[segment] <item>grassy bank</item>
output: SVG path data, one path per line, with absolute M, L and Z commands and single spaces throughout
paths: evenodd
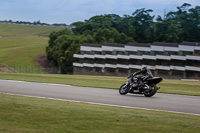
M 56 31 L 63 29 L 64 28 L 58 27 L 53 27 L 47 26 L 49 27 L 41 26 L 25 25 L 5 24 L 0 24 L 0 37 L 1 35 L 0 42 L 0 64 L 4 64 L 12 67 L 15 66 L 31 66 L 36 67 L 35 59 L 40 55 L 45 53 L 45 49 L 48 44 L 48 37 L 47 37 L 51 32 Z
M 48 36 L 50 32 L 57 31 L 63 29 L 63 27 L 49 26 L 39 26 L 29 25 L 25 25 L 9 24 L 0 24 L 0 35 L 4 37 L 15 36 Z
M 18 132 L 23 133 L 28 132 L 32 133 L 36 132 L 49 133 L 60 133 L 64 132 L 79 133 L 136 133 L 140 132 L 147 133 L 168 133 L 166 132 L 175 133 L 179 132 L 184 133 L 198 133 L 200 126 L 200 117 L 198 116 L 169 113 L 149 111 L 123 108 L 102 106 L 69 102 L 51 100 L 43 99 L 31 98 L 16 96 L 12 96 L 0 94 L 0 132 L 5 132 L 14 133 Z
M 9 73 L 0 73 L 0 79 L 20 80 L 21 81 L 41 82 L 48 83 L 65 84 L 77 86 L 86 86 L 91 87 L 102 88 L 119 89 L 120 86 L 125 82 L 126 82 L 126 78 L 124 77 L 112 77 L 100 76 L 72 75 L 61 75 L 41 74 L 29 74 Z M 171 80 L 163 80 L 158 86 L 162 87 L 161 88 L 158 92 L 164 93 L 177 94 L 191 95 L 200 96 L 200 81 L 191 81 Z
M 9 37 L 1 38 L 0 41 L 0 63 L 3 64 L 10 66 L 32 66 L 36 67 L 35 59 L 42 54 L 45 53 L 45 47 L 47 46 L 48 42 L 48 38 L 46 37 L 39 37 L 34 36 L 30 37 Z

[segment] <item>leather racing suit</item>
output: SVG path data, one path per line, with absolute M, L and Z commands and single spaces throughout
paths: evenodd
M 145 67 L 144 66 L 141 70 L 134 73 L 133 72 L 133 76 L 140 74 L 144 75 L 143 76 L 139 76 L 137 82 L 137 86 L 140 86 L 138 87 L 144 86 L 143 80 L 144 81 L 150 78 L 153 78 L 152 72 L 147 68 Z

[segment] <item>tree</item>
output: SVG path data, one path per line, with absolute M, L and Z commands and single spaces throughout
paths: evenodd
M 200 13 L 199 8 L 198 6 L 194 8 L 188 8 L 192 5 L 185 3 L 181 6 L 176 8 L 178 9 L 177 11 L 169 12 L 164 20 L 160 17 L 157 18 L 157 22 L 155 25 L 155 32 L 156 40 L 164 42 L 173 42 L 180 43 L 184 41 L 199 41 L 200 36 L 199 35 L 200 31 L 199 27 L 200 23 Z
M 62 46 L 64 42 L 65 41 L 67 40 L 67 36 L 66 35 L 72 36 L 73 34 L 73 33 L 70 29 L 66 28 L 66 29 L 56 32 L 52 32 L 49 36 L 49 44 L 46 48 L 47 57 L 49 61 L 50 61 L 53 66 L 57 66 L 59 65 L 57 59 L 60 55 L 61 51 L 60 53 L 59 49 L 60 51 L 61 41 L 63 41 Z M 64 35 L 66 36 L 63 36 Z
M 154 11 L 149 9 L 147 10 L 144 8 L 142 8 L 137 10 L 132 14 L 133 18 L 133 24 L 135 28 L 135 34 L 134 39 L 138 42 L 153 42 L 153 33 L 152 35 L 153 29 L 153 20 L 155 16 L 151 16 L 150 13 L 151 12 L 152 12 Z
M 52 32 L 49 36 L 49 45 L 46 49 L 48 58 L 52 63 L 54 65 L 61 68 L 62 73 L 67 73 L 72 72 L 73 69 L 72 64 L 74 60 L 73 55 L 74 54 L 79 52 L 79 46 L 84 43 L 95 43 L 99 44 L 110 43 L 120 43 L 125 44 L 131 42 L 135 42 L 151 43 L 155 41 L 158 42 L 181 43 L 183 41 L 200 41 L 200 6 L 196 6 L 195 8 L 191 8 L 190 4 L 185 3 L 181 6 L 177 7 L 177 11 L 170 12 L 163 18 L 159 16 L 154 20 L 154 16 L 150 14 L 154 10 L 142 8 L 137 10 L 131 15 L 125 15 L 121 17 L 115 14 L 111 14 L 99 15 L 91 17 L 90 19 L 83 22 L 75 22 L 70 25 L 76 27 L 71 29 L 67 29 L 57 32 Z
M 195 8 L 189 9 L 189 13 L 188 18 L 189 16 L 188 21 L 189 22 L 185 24 L 187 24 L 185 27 L 186 31 L 184 31 L 188 33 L 186 37 L 187 37 L 187 38 L 186 42 L 187 41 L 199 42 L 200 40 L 200 6 L 196 6 Z

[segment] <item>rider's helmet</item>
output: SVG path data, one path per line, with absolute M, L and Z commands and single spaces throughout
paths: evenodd
M 141 70 L 142 73 L 146 75 L 146 74 L 151 76 L 152 77 L 153 77 L 152 73 L 147 67 L 143 67 Z
M 144 73 L 142 74 L 147 73 L 147 67 L 143 67 L 141 70 L 141 72 Z
M 143 73 L 146 72 L 147 72 L 147 67 L 143 67 L 141 70 Z

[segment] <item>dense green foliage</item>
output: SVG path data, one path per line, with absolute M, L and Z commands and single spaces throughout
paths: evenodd
M 165 19 L 163 19 L 160 17 L 157 18 L 157 22 L 155 25 L 155 41 L 170 42 L 180 43 L 180 42 L 184 41 L 199 42 L 200 40 L 200 6 L 196 6 L 195 8 L 188 8 L 192 5 L 186 3 L 181 6 L 182 7 L 177 7 L 178 11 L 174 12 L 170 12 L 167 14 Z
M 177 11 L 167 13 L 163 19 L 161 16 L 156 17 L 151 15 L 152 10 L 143 8 L 137 10 L 131 15 L 125 15 L 122 17 L 118 15 L 114 14 L 97 15 L 83 22 L 75 22 L 70 25 L 76 27 L 71 30 L 67 29 L 59 32 L 53 32 L 50 36 L 49 46 L 47 48 L 47 52 L 48 58 L 52 63 L 54 65 L 61 68 L 62 72 L 65 73 L 72 72 L 73 54 L 78 52 L 80 44 L 85 43 L 95 43 L 99 44 L 110 43 L 120 43 L 125 44 L 131 42 L 148 43 L 157 42 L 161 42 L 180 43 L 184 41 L 200 42 L 200 6 L 193 7 L 192 9 L 190 4 L 185 3 L 181 6 L 177 7 Z
M 177 11 L 167 13 L 163 19 L 160 15 L 156 18 L 149 13 L 154 11 L 149 9 L 147 10 L 144 8 L 136 10 L 132 15 L 124 15 L 123 17 L 113 14 L 95 16 L 84 22 L 76 22 L 72 24 L 77 27 L 73 29 L 75 34 L 87 34 L 94 35 L 98 29 L 112 29 L 112 28 L 116 29 L 119 33 L 124 34 L 129 37 L 131 37 L 137 42 L 143 43 L 160 42 L 171 42 L 179 43 L 183 41 L 200 41 L 200 6 L 196 6 L 195 8 L 190 8 L 190 4 L 185 3 L 181 7 L 177 7 Z

